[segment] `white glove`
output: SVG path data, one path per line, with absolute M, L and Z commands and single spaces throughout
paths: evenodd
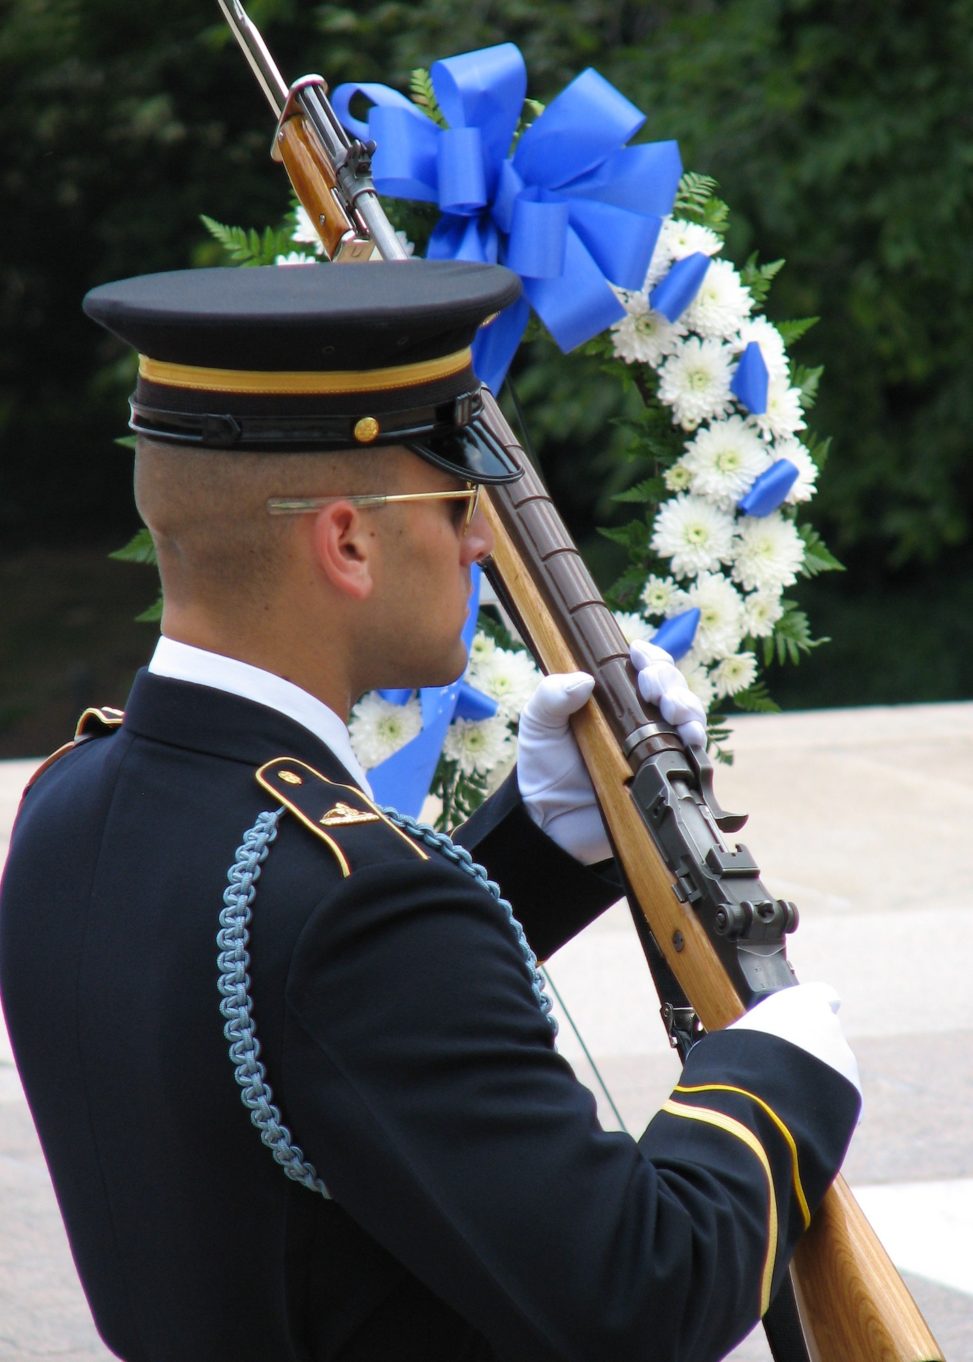
M 589 865 L 613 855 L 589 778 L 568 725 L 569 716 L 582 708 L 592 693 L 594 681 L 588 673 L 553 674 L 542 680 L 522 712 L 519 727 L 517 769 L 519 788 L 530 818 L 559 845 L 581 862 Z M 639 693 L 659 708 L 666 722 L 674 725 L 686 745 L 706 745 L 705 711 L 666 651 L 650 643 L 636 641 L 629 652 L 636 671 Z
M 595 685 L 592 676 L 583 672 L 550 675 L 542 679 L 520 715 L 518 737 L 517 780 L 530 819 L 562 848 L 586 865 L 611 857 L 612 853 L 589 777 L 568 724 L 568 718 L 587 702 Z
M 831 984 L 811 982 L 784 988 L 768 996 L 730 1025 L 727 1029 L 751 1029 L 775 1035 L 800 1047 L 834 1069 L 851 1082 L 861 1096 L 861 1083 L 857 1061 L 846 1040 L 837 1012 L 840 1006 L 840 998 Z
M 675 665 L 670 654 L 653 643 L 637 640 L 630 645 L 630 659 L 637 672 L 638 689 L 644 699 L 658 708 L 666 722 L 674 726 L 685 746 L 706 746 L 706 717 L 704 707 L 698 698 L 690 689 L 683 675 Z

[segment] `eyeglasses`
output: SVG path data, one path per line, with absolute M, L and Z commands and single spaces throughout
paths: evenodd
M 396 494 L 354 494 L 345 496 L 333 495 L 322 497 L 270 498 L 267 503 L 268 512 L 272 515 L 311 513 L 326 505 L 341 501 L 364 508 L 380 508 L 388 504 L 434 500 L 446 501 L 451 500 L 467 502 L 462 525 L 462 534 L 467 534 L 477 511 L 481 484 L 469 483 L 462 489 Z

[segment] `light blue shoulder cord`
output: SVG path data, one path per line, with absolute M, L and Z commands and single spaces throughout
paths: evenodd
M 241 1098 L 261 1139 L 288 1177 L 330 1199 L 330 1192 L 294 1141 L 274 1101 L 256 1034 L 248 970 L 250 959 L 247 948 L 256 884 L 285 809 L 281 807 L 274 811 L 261 813 L 246 834 L 229 871 L 217 940 L 221 1015 L 226 1019 L 224 1031 Z M 541 972 L 521 926 L 497 886 L 464 848 L 456 846 L 449 837 L 390 808 L 381 810 L 392 823 L 436 850 L 484 886 L 504 911 L 526 960 L 532 991 L 555 1037 L 558 1029 Z

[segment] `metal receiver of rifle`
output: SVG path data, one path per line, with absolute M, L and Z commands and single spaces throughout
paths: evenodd
M 484 389 L 483 418 L 524 470 L 522 479 L 490 488 L 486 509 L 497 540 L 487 574 L 540 664 L 548 671 L 588 670 L 596 679 L 593 698 L 575 718 L 574 729 L 613 841 L 672 1042 L 683 1051 L 699 1031 L 727 1025 L 756 997 L 796 982 L 784 951 L 784 936 L 798 923 L 794 905 L 770 897 L 745 846 L 728 847 L 722 833 L 738 831 L 745 819 L 720 810 L 713 791 L 711 764 L 704 753 L 685 750 L 673 729 L 637 693 L 624 639 L 548 496 L 490 393 Z M 782 1291 L 763 1322 L 777 1362 L 942 1362 L 943 1355 L 909 1293 L 840 1175 L 798 1246 L 791 1271 L 803 1321 L 796 1325 Z M 217 0 L 278 120 L 271 154 L 282 162 L 332 261 L 346 264 L 370 259 L 405 260 L 408 254 L 388 221 L 371 181 L 372 145 L 349 138 L 331 108 L 323 78 L 309 75 L 288 87 L 239 0 Z M 772 1329 L 770 1316 L 780 1301 L 782 1322 Z
M 321 75 L 306 75 L 289 87 L 283 78 L 255 25 L 251 22 L 239 0 L 217 1 L 278 121 L 270 154 L 284 163 L 299 199 L 310 214 L 329 258 L 337 263 L 364 262 L 377 254 L 384 259 L 404 259 L 408 255 L 388 221 L 375 192 L 370 173 L 373 145 L 350 139 L 327 100 L 327 84 Z

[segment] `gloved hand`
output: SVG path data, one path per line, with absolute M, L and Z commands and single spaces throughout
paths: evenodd
M 531 819 L 561 847 L 586 865 L 610 858 L 612 852 L 589 777 L 568 724 L 568 718 L 586 703 L 594 689 L 594 678 L 583 672 L 552 674 L 542 679 L 521 713 L 518 731 L 517 779 L 523 801 Z
M 588 774 L 569 728 L 568 719 L 588 701 L 595 683 L 588 673 L 554 674 L 543 679 L 523 710 L 519 726 L 517 772 L 520 791 L 529 815 L 556 843 L 586 865 L 609 858 L 612 853 Z M 705 744 L 705 712 L 667 652 L 649 643 L 632 644 L 631 655 L 641 695 L 659 706 L 667 722 L 675 724 L 686 744 Z
M 800 1047 L 837 1071 L 850 1081 L 861 1096 L 861 1083 L 857 1061 L 846 1040 L 842 1026 L 836 1014 L 840 1006 L 840 997 L 831 985 L 819 982 L 809 982 L 782 989 L 762 1000 L 729 1026 L 728 1030 L 752 1029 L 775 1035 Z
M 675 665 L 669 653 L 651 642 L 637 640 L 630 645 L 630 658 L 637 672 L 637 685 L 642 698 L 657 706 L 666 722 L 675 726 L 685 746 L 705 746 L 706 738 L 705 710 L 700 700 L 690 689 L 683 675 Z

